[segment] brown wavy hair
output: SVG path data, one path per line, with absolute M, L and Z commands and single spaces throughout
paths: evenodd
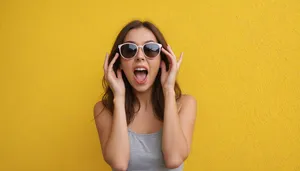
M 144 27 L 150 30 L 155 36 L 158 42 L 166 49 L 167 47 L 167 43 L 164 37 L 160 31 L 155 25 L 148 21 L 134 20 L 130 22 L 121 30 L 116 39 L 109 55 L 108 63 L 110 63 L 116 53 L 120 53 L 118 47 L 118 45 L 123 43 L 126 36 L 128 32 L 132 29 Z M 125 86 L 126 91 L 125 94 L 125 108 L 127 124 L 128 125 L 133 121 L 135 114 L 139 111 L 140 107 L 140 103 L 133 91 L 133 88 L 128 81 L 123 71 L 122 72 L 122 76 Z M 159 69 L 158 73 L 155 80 L 153 84 L 151 99 L 152 104 L 155 115 L 159 120 L 163 121 L 164 117 L 164 97 L 160 79 L 161 73 L 161 69 Z M 102 84 L 103 88 L 105 91 L 102 97 L 102 102 L 105 107 L 113 114 L 114 110 L 114 102 L 113 104 L 114 95 L 103 75 Z M 176 100 L 181 97 L 181 90 L 176 80 L 174 88 L 176 95 Z M 165 54 L 161 52 L 161 59 L 165 62 L 167 70 L 169 69 L 169 62 Z M 113 67 L 114 72 L 116 72 L 120 65 L 120 58 L 118 58 Z M 134 106 L 135 104 L 139 105 L 137 111 L 134 110 Z

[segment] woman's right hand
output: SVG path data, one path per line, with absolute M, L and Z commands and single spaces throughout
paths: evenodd
M 111 62 L 108 65 L 108 54 L 106 54 L 105 60 L 103 68 L 104 68 L 105 79 L 109 84 L 109 85 L 113 92 L 115 97 L 118 96 L 126 97 L 125 96 L 125 85 L 123 80 L 122 77 L 121 69 L 119 67 L 117 71 L 117 76 L 115 73 L 113 69 L 113 66 L 120 54 L 116 53 Z

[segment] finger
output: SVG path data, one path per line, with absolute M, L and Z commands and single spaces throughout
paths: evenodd
M 161 61 L 161 78 L 160 79 L 162 83 L 165 81 L 167 72 L 166 69 L 166 65 L 164 61 Z
M 177 64 L 177 68 L 179 68 L 181 64 L 183 57 L 183 51 L 180 55 L 180 58 Z
M 117 52 L 114 57 L 110 63 L 108 69 L 110 71 L 112 71 L 113 66 L 115 62 L 119 56 L 119 55 Z
M 174 62 L 174 58 L 172 54 L 166 50 L 167 49 L 162 48 L 162 52 L 166 54 L 167 57 L 170 64 L 172 65 Z
M 117 72 L 117 77 L 120 79 L 122 79 L 122 74 L 121 69 L 118 69 Z
M 103 67 L 104 71 L 108 70 L 107 69 L 108 63 L 108 56 L 109 56 L 107 52 L 105 56 L 105 61 Z
M 176 56 L 173 51 L 170 45 L 168 45 L 167 48 L 170 53 L 176 58 Z
M 164 61 L 161 61 L 161 66 L 160 64 L 162 73 L 165 73 L 166 71 L 166 65 Z

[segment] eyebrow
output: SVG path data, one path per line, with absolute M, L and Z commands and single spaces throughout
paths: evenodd
M 147 43 L 152 42 L 156 42 L 153 40 L 148 40 L 144 42 L 144 44 Z M 136 45 L 136 42 L 132 41 L 126 41 L 123 43 L 135 43 Z

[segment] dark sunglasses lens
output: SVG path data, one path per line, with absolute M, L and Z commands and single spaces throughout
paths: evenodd
M 159 53 L 160 52 L 160 48 L 158 44 L 150 43 L 145 45 L 143 51 L 144 49 L 144 52 L 147 57 L 152 57 L 150 58 L 156 57 Z
M 121 48 L 121 54 L 126 58 L 130 58 L 134 57 L 137 51 L 137 47 L 135 45 L 131 44 L 124 44 Z

